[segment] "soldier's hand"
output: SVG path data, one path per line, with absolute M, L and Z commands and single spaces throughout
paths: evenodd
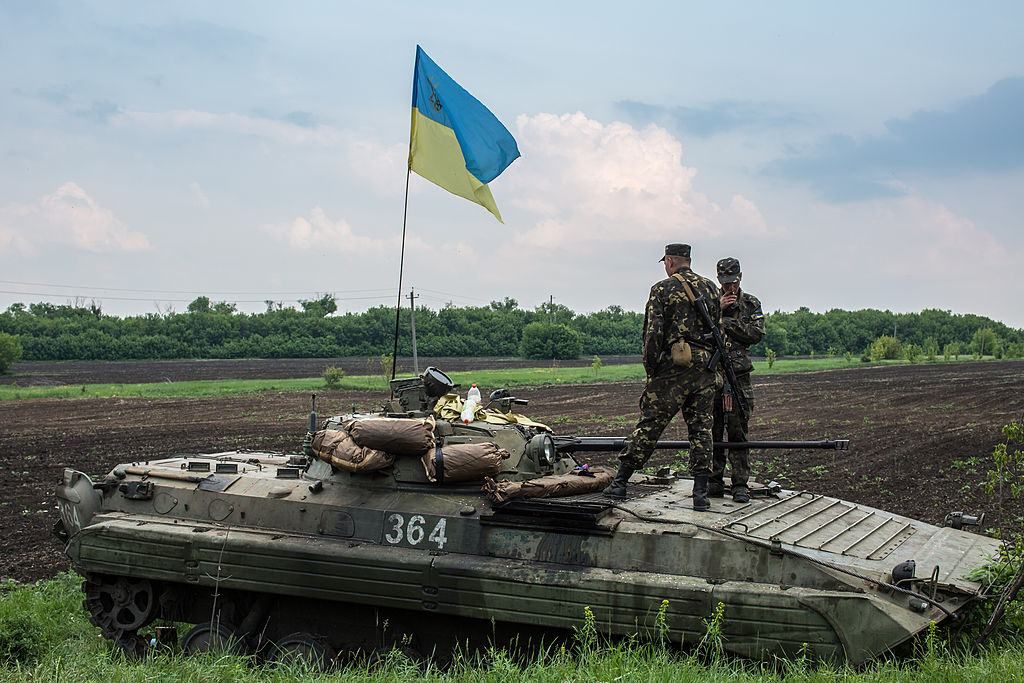
M 733 294 L 721 294 L 720 301 L 722 309 L 728 308 L 732 306 L 736 303 L 737 299 L 737 295 Z

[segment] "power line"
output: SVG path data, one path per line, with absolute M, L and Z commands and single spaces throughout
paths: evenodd
M 179 303 L 191 303 L 193 299 L 179 299 L 156 297 L 129 297 L 111 296 L 73 295 L 69 293 L 55 293 L 0 290 L 0 294 L 10 294 L 24 296 L 39 296 L 53 298 L 64 298 L 98 299 L 120 301 L 129 301 Z M 337 301 L 375 300 L 390 299 L 391 294 L 386 295 L 351 297 L 337 297 Z M 255 303 L 262 304 L 266 303 L 267 299 L 258 299 L 256 300 L 235 300 L 230 303 Z M 299 300 L 284 300 L 288 303 L 299 303 Z
M 311 294 L 310 290 L 286 291 L 277 292 L 258 290 L 223 291 L 191 290 L 136 289 L 132 288 L 102 287 L 33 282 L 28 282 L 0 280 L 0 284 L 82 290 L 112 291 L 142 293 L 187 294 L 214 295 L 221 296 L 235 294 L 249 295 L 254 294 L 281 295 L 300 295 Z M 347 293 L 392 292 L 391 288 L 334 290 L 333 293 Z M 319 290 L 326 292 L 332 290 Z
M 438 294 L 449 297 L 458 298 L 489 303 L 490 303 L 490 299 L 485 299 L 478 297 L 469 296 L 461 294 L 453 294 L 453 293 L 436 290 L 421 287 L 421 291 L 425 292 L 429 292 L 434 294 Z

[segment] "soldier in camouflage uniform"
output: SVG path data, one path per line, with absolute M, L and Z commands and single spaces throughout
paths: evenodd
M 709 476 L 711 471 L 713 402 L 720 380 L 716 371 L 707 369 L 706 365 L 711 356 L 709 331 L 692 301 L 704 296 L 712 319 L 716 321 L 720 318 L 719 292 L 714 283 L 690 270 L 690 245 L 668 244 L 662 259 L 668 277 L 652 286 L 646 308 L 643 338 L 643 359 L 648 381 L 640 400 L 640 418 L 619 457 L 620 465 L 614 480 L 605 492 L 609 497 L 625 498 L 627 480 L 636 469 L 642 468 L 653 452 L 657 441 L 673 417 L 681 411 L 688 428 L 690 442 L 690 473 L 694 476 L 693 505 L 695 510 L 707 510 L 711 507 L 707 495 Z
M 722 441 L 723 433 L 727 431 L 729 443 L 747 441 L 748 422 L 754 408 L 754 398 L 750 377 L 753 367 L 747 349 L 761 340 L 764 333 L 764 317 L 759 299 L 740 288 L 742 275 L 739 261 L 734 258 L 724 258 L 717 263 L 718 279 L 722 286 L 721 304 L 723 325 L 727 350 L 736 375 L 738 387 L 725 387 L 717 392 L 714 404 L 713 436 L 715 441 Z M 728 449 L 728 456 L 731 466 L 732 497 L 736 502 L 745 503 L 750 501 L 748 485 L 750 470 L 748 449 Z M 708 494 L 713 497 L 724 497 L 724 473 L 726 461 L 726 449 L 715 448 L 713 467 Z M 743 396 L 747 409 L 746 417 L 741 418 L 732 403 L 731 391 L 738 391 Z

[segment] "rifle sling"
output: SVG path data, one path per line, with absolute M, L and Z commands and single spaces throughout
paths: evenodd
M 689 301 L 693 304 L 696 302 L 696 298 L 689 284 L 686 280 L 681 274 L 677 272 L 671 276 L 676 279 L 680 282 L 683 287 Z
M 692 305 L 697 306 L 697 299 L 690 285 L 680 273 L 674 273 L 671 277 L 679 281 L 681 284 L 688 299 Z M 710 345 L 698 340 L 693 340 L 684 337 L 685 341 L 694 347 L 703 349 L 711 352 L 714 350 Z

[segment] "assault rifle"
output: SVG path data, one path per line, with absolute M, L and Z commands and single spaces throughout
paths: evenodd
M 728 355 L 724 339 L 717 323 L 712 317 L 708 309 L 706 297 L 702 294 L 693 301 L 695 307 L 706 325 L 710 331 L 706 336 L 714 345 L 713 353 L 706 366 L 708 370 L 715 370 L 717 366 L 721 366 L 725 376 L 725 385 L 723 391 L 723 398 L 730 395 L 741 419 L 746 420 L 749 414 L 745 399 L 739 390 L 736 375 L 731 360 Z

